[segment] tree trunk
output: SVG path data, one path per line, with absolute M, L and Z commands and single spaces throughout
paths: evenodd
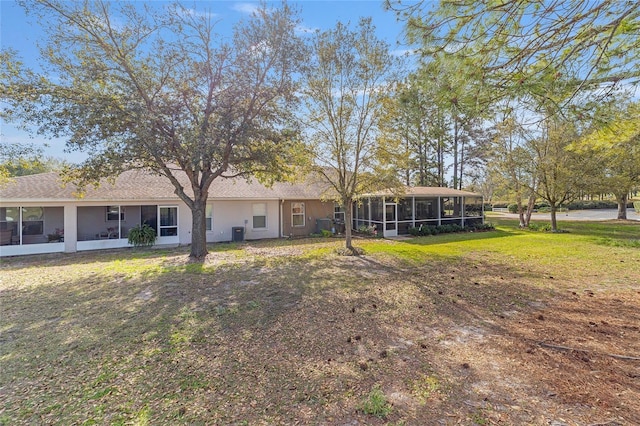
M 208 253 L 206 239 L 206 197 L 203 198 L 195 199 L 193 203 L 192 214 L 192 221 L 191 244 L 190 257 L 196 259 L 203 259 Z
M 627 210 L 626 206 L 628 199 L 628 194 L 626 193 L 624 194 L 616 194 L 616 200 L 618 204 L 618 210 L 617 219 L 622 220 L 627 220 L 627 213 L 626 215 Z
M 442 136 L 438 136 L 438 146 L 437 159 L 438 163 L 437 167 L 438 173 L 438 177 L 437 186 L 441 187 L 445 187 L 444 180 L 444 142 Z
M 534 209 L 536 197 L 535 194 L 531 194 L 529 197 L 527 209 L 525 218 L 524 227 L 528 227 L 530 223 L 532 214 Z
M 458 185 L 457 189 L 462 191 L 463 183 L 464 172 L 465 160 L 465 142 L 463 138 L 460 142 L 459 153 L 459 174 Z
M 519 218 L 519 228 L 525 228 L 525 213 L 524 208 L 522 202 L 522 198 L 519 191 L 517 191 L 516 196 L 516 200 L 517 210 Z
M 557 224 L 557 219 L 556 215 L 557 211 L 557 205 L 554 203 L 549 203 L 552 205 L 550 206 L 551 214 L 550 212 L 551 218 L 551 227 L 552 232 L 556 232 L 558 231 Z
M 459 142 L 458 137 L 458 122 L 457 117 L 454 117 L 454 125 L 453 144 L 452 148 L 453 150 L 453 182 L 452 184 L 454 189 L 458 189 L 458 169 L 459 165 L 458 150 L 458 146 Z
M 426 155 L 425 151 L 426 141 L 422 141 L 422 142 L 419 146 L 419 186 L 426 186 Z
M 346 210 L 345 212 L 346 216 L 345 221 L 345 247 L 351 250 L 353 249 L 352 242 L 352 235 L 353 213 L 353 204 L 352 200 L 347 200 L 349 201 L 344 201 Z

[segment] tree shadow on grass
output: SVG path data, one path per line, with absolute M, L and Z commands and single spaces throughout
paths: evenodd
M 161 275 L 126 279 L 103 271 L 69 278 L 46 276 L 36 279 L 40 284 L 4 289 L 0 292 L 3 322 L 0 385 L 6 397 L 0 410 L 8 423 L 89 422 L 108 423 L 133 422 L 147 412 L 151 423 L 196 424 L 274 423 L 279 424 L 383 424 L 391 421 L 425 425 L 438 420 L 468 422 L 481 410 L 488 419 L 515 424 L 534 423 L 536 418 L 527 414 L 573 407 L 571 401 L 550 401 L 537 407 L 539 382 L 558 394 L 553 378 L 526 375 L 535 365 L 524 359 L 516 370 L 510 370 L 516 347 L 519 358 L 523 335 L 520 322 L 548 306 L 559 293 L 533 284 L 540 276 L 511 265 L 475 258 L 434 260 L 410 269 L 384 257 L 369 256 L 346 258 L 330 255 L 314 259 L 295 257 L 281 259 L 257 258 L 241 264 L 221 264 L 213 273 L 197 262 L 192 270 L 168 269 Z M 394 406 L 386 420 L 368 416 L 358 409 L 364 397 L 378 385 Z M 513 400 L 522 401 L 526 410 L 512 411 Z M 559 367 L 573 360 L 556 359 Z
M 112 249 L 84 251 L 72 253 L 54 253 L 0 258 L 0 267 L 16 269 L 36 266 L 42 268 L 91 263 L 98 265 L 110 263 L 114 261 L 142 261 L 146 260 L 153 261 L 160 259 L 182 257 L 181 264 L 192 264 L 203 263 L 203 268 L 208 259 L 218 255 L 231 254 L 244 251 L 249 247 L 254 247 L 267 249 L 272 248 L 300 247 L 304 248 L 309 246 L 335 243 L 339 240 L 329 239 L 306 238 L 292 240 L 286 239 L 259 240 L 248 242 L 224 242 L 208 244 L 209 255 L 201 259 L 189 259 L 189 245 L 168 248 L 166 247 L 150 247 L 132 248 L 132 247 Z

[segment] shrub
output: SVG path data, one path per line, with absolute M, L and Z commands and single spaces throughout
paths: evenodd
M 327 237 L 331 237 L 333 235 L 331 231 L 324 229 L 321 230 L 321 235 L 326 238 Z
M 128 243 L 133 245 L 136 247 L 147 246 L 151 246 L 155 243 L 157 236 L 156 230 L 146 224 L 142 225 L 143 226 L 138 225 L 130 229 L 128 236 Z
M 479 223 L 467 228 L 471 231 L 483 231 L 494 230 L 495 228 L 493 224 L 491 223 Z
M 362 412 L 366 414 L 371 415 L 378 417 L 382 419 L 387 417 L 392 411 L 392 406 L 388 403 L 386 398 L 379 386 L 375 386 L 366 398 L 362 401 L 361 408 Z
M 613 209 L 617 208 L 617 202 L 610 200 L 598 200 L 594 201 L 584 200 L 577 200 L 572 202 L 565 206 L 570 210 L 600 209 Z
M 464 227 L 458 224 L 453 224 L 449 225 L 452 231 L 450 232 L 460 232 L 464 231 Z
M 518 209 L 518 208 L 517 204 L 510 204 L 507 206 L 509 213 L 517 213 Z
M 451 226 L 449 225 L 438 225 L 435 229 L 439 232 L 437 233 L 448 233 L 453 232 Z
M 419 227 L 409 228 L 409 232 L 411 235 L 418 236 L 422 236 L 435 235 L 438 233 L 437 228 L 436 226 L 424 225 L 420 225 Z
M 448 224 L 435 226 L 423 225 L 417 227 L 413 227 L 408 229 L 409 234 L 413 236 L 423 236 L 436 235 L 444 233 L 467 232 L 490 230 L 495 229 L 493 225 L 489 223 L 478 223 L 467 227 L 463 227 L 458 224 Z
M 408 230 L 409 234 L 413 236 L 421 236 L 421 232 L 420 227 L 410 227 Z
M 424 226 L 423 229 L 424 235 L 437 235 L 439 232 L 436 226 Z
M 533 231 L 548 232 L 552 230 L 551 224 L 545 223 L 544 224 L 530 223 L 528 227 L 529 230 Z
M 376 228 L 373 226 L 362 225 L 358 227 L 357 231 L 360 233 L 367 235 L 373 235 Z

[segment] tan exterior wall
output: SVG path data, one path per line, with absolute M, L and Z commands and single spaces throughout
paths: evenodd
M 282 212 L 283 236 L 289 236 L 293 237 L 306 236 L 316 232 L 316 219 L 328 218 L 333 219 L 334 209 L 334 202 L 323 202 L 319 200 L 287 200 L 282 203 Z M 292 204 L 297 202 L 304 203 L 305 207 L 305 219 L 304 226 L 292 226 Z

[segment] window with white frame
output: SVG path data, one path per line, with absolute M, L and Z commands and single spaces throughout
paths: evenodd
M 124 221 L 124 216 L 125 212 L 124 207 L 122 207 L 115 205 L 117 206 L 107 206 L 106 209 L 106 220 L 109 221 Z
M 161 237 L 170 236 L 178 236 L 177 228 L 178 229 L 177 207 L 171 206 L 160 206 L 159 209 L 160 220 L 159 227 L 160 235 Z
M 336 222 L 340 222 L 344 223 L 345 221 L 345 208 L 337 203 L 335 203 L 334 206 L 334 219 Z
M 252 220 L 253 229 L 267 229 L 267 208 L 266 203 L 256 203 L 252 205 L 253 221 Z
M 292 202 L 291 206 L 292 214 L 292 226 L 297 227 L 305 227 L 305 204 L 302 202 Z
M 44 235 L 44 208 L 40 207 L 22 207 L 22 235 Z
M 213 207 L 211 204 L 207 204 L 206 207 L 206 216 L 205 220 L 206 224 L 206 230 L 210 232 L 213 228 Z

